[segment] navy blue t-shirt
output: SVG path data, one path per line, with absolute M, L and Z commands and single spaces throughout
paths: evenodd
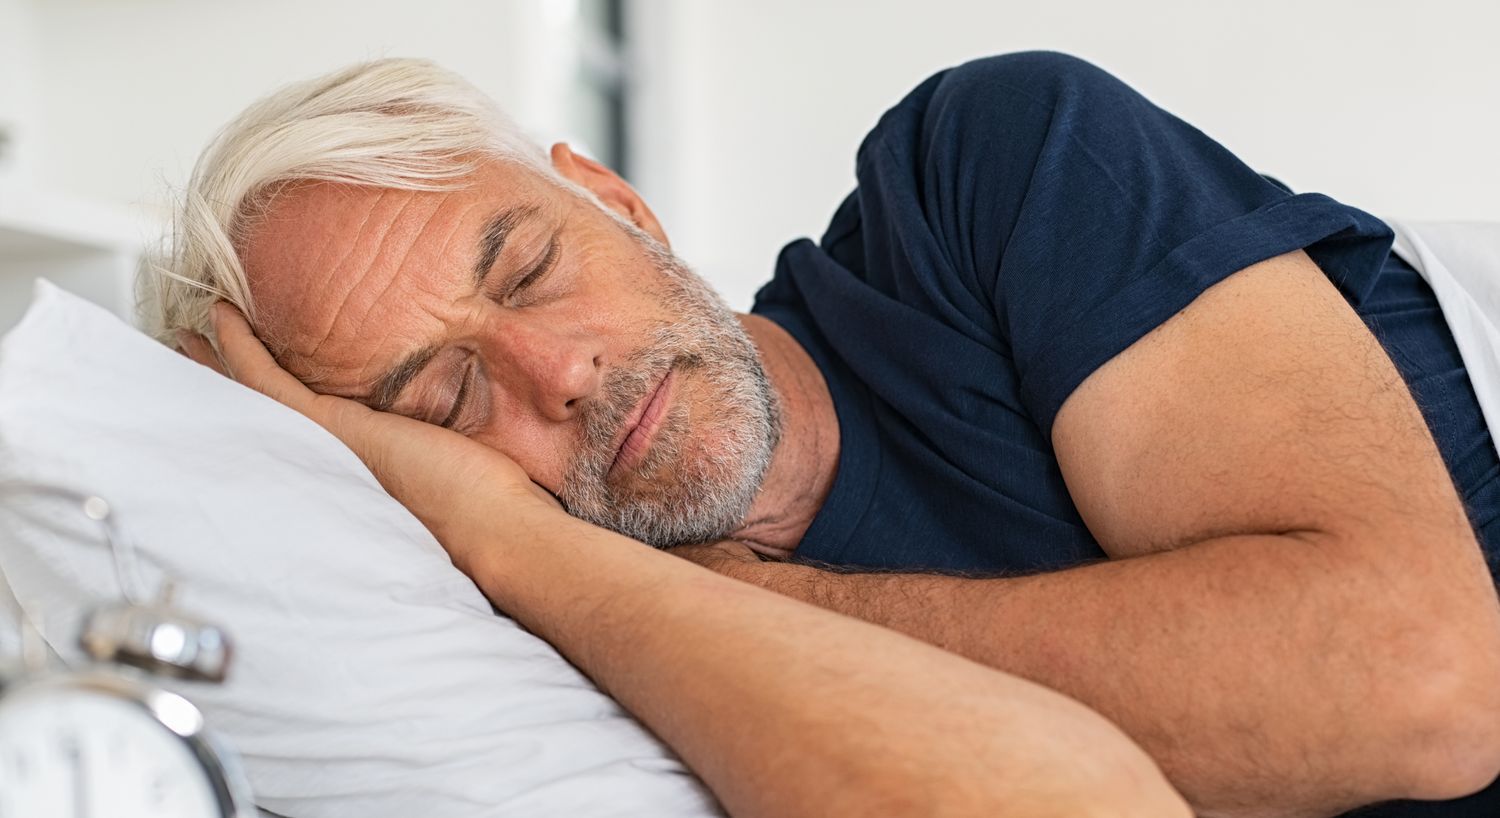
M 857 189 L 840 205 L 820 243 L 798 240 L 782 250 L 773 280 L 758 293 L 753 311 L 779 323 L 805 347 L 826 378 L 838 416 L 842 446 L 832 492 L 796 550 L 797 559 L 876 569 L 1019 573 L 1059 569 L 1106 557 L 1072 502 L 1049 441 L 1061 404 L 1088 375 L 1224 278 L 1251 264 L 1301 248 L 1317 263 L 1380 340 L 1413 391 L 1478 530 L 1493 572 L 1500 563 L 1500 462 L 1459 356 L 1430 290 L 1412 268 L 1389 253 L 1394 234 L 1380 219 L 1317 193 L 1298 194 L 1249 168 L 1228 150 L 1097 67 L 1063 54 L 1031 52 L 978 60 L 929 78 L 883 116 L 857 152 Z M 1369 816 L 1469 815 L 1454 801 L 1444 805 L 1385 805 Z M 1486 815 L 1500 815 L 1493 790 L 1469 800 Z

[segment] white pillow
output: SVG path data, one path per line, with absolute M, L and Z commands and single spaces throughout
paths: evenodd
M 359 460 L 335 438 L 294 412 L 164 348 L 101 309 L 39 281 L 36 299 L 23 321 L 0 344 L 0 478 L 60 485 L 100 495 L 112 504 L 125 535 L 144 553 L 151 575 L 162 569 L 178 580 L 180 608 L 222 625 L 236 642 L 237 654 L 226 685 L 169 684 L 202 707 L 212 727 L 240 751 L 260 806 L 294 818 L 450 816 L 720 816 L 702 785 L 654 738 L 545 643 L 496 613 L 417 520 L 385 493 Z M 117 595 L 107 553 L 83 516 L 57 499 L 0 495 L 0 559 L 28 610 L 43 617 L 49 644 L 73 656 L 79 616 L 94 603 Z

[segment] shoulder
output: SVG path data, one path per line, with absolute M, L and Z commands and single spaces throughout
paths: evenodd
M 860 147 L 858 168 L 895 159 L 899 169 L 919 175 L 1003 175 L 1008 181 L 1041 155 L 1049 143 L 1069 149 L 1080 142 L 1099 141 L 1126 122 L 1152 119 L 1160 112 L 1141 95 L 1105 69 L 1079 57 L 1055 51 L 1026 51 L 983 57 L 936 73 L 926 78 L 880 118 Z
M 1027 109 L 1048 111 L 1061 104 L 1074 104 L 1085 100 L 1094 105 L 1140 101 L 1140 95 L 1124 82 L 1104 69 L 1082 58 L 1056 51 L 1026 51 L 980 58 L 943 71 L 929 78 L 930 94 L 926 107 L 928 117 L 956 116 L 962 119 L 996 113 L 1019 114 Z
M 1100 89 L 1110 89 L 1123 83 L 1099 66 L 1077 56 L 1055 51 L 1024 51 L 984 57 L 961 64 L 936 75 L 941 78 L 939 93 L 946 98 L 970 101 L 996 89 L 1004 89 L 1042 96 Z

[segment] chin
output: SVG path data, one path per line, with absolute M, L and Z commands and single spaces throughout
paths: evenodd
M 776 439 L 750 405 L 720 404 L 734 408 L 716 412 L 695 423 L 699 415 L 678 404 L 669 412 L 649 454 L 637 468 L 605 485 L 607 496 L 597 503 L 581 496 L 568 503 L 570 513 L 661 549 L 727 537 L 743 523 L 766 475 Z

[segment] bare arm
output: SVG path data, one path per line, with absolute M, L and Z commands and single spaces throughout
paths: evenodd
M 1009 815 L 1187 815 L 1187 810 L 1144 755 L 1102 718 L 1059 694 L 895 633 L 717 575 L 614 534 L 564 518 L 549 517 L 521 542 L 488 541 L 464 567 L 498 605 L 552 643 L 680 753 L 736 816 L 992 816 L 1002 809 Z
M 238 314 L 221 309 L 217 322 L 225 361 L 235 377 L 311 417 L 350 444 L 387 488 L 431 528 L 456 562 L 498 606 L 554 645 L 678 752 L 735 816 L 775 818 L 902 815 L 953 816 L 1187 816 L 1187 809 L 1148 757 L 1102 717 L 1064 696 L 891 631 L 727 578 L 567 516 L 532 485 L 520 468 L 499 453 L 449 431 L 335 398 L 315 395 L 275 366 Z M 213 354 L 190 340 L 194 357 L 208 363 Z
M 1378 799 L 1458 797 L 1490 783 L 1500 764 L 1500 606 L 1463 510 L 1418 410 L 1383 350 L 1310 260 L 1300 251 L 1242 270 L 1093 374 L 1062 407 L 1052 439 L 1070 491 L 1091 531 L 1115 560 L 1049 575 L 980 580 L 928 575 L 836 574 L 796 565 L 734 561 L 704 550 L 692 556 L 734 576 L 897 630 L 1068 693 L 1115 720 L 1157 759 L 1170 778 L 1203 815 L 1326 815 Z

